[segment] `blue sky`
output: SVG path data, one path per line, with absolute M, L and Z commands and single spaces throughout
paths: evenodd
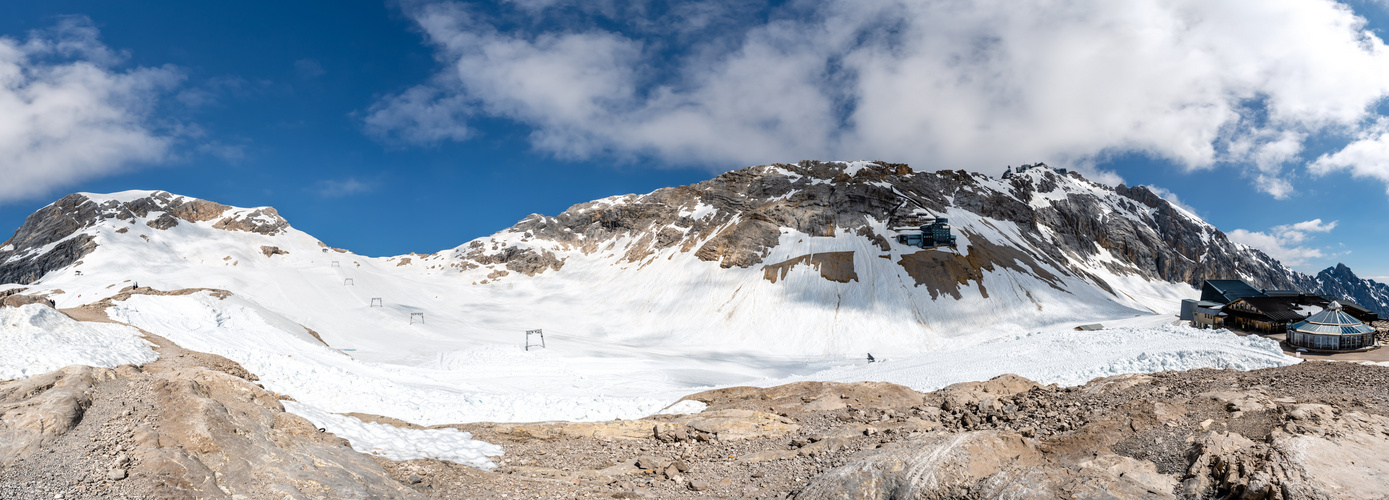
M 1094 179 L 1157 186 L 1218 227 L 1308 272 L 1344 261 L 1363 276 L 1388 276 L 1389 128 L 1383 97 L 1389 93 L 1389 53 L 1381 42 L 1388 20 L 1383 3 L 1278 0 L 1243 2 L 1160 0 L 1035 2 L 846 0 L 798 2 L 516 0 L 507 2 L 107 2 L 58 0 L 10 5 L 0 24 L 0 116 L 0 183 L 0 227 L 16 228 L 27 214 L 67 192 L 159 189 L 240 206 L 275 205 L 294 225 L 330 244 L 372 255 L 438 251 L 499 230 L 532 213 L 555 214 L 576 202 L 700 181 L 722 171 L 776 161 L 871 158 L 908 162 L 920 170 L 965 169 L 997 174 L 1006 166 L 1039 161 L 1078 168 Z

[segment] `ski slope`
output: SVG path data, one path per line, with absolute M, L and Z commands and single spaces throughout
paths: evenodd
M 638 418 L 658 412 L 683 396 L 713 387 L 777 384 L 800 380 L 883 380 L 925 390 L 1012 372 L 1046 383 L 1078 384 L 1097 376 L 1204 367 L 1252 369 L 1297 362 L 1259 340 L 1169 326 L 1180 300 L 1197 295 L 1192 287 L 1117 272 L 1119 260 L 1102 252 L 1079 265 L 1120 292 L 1109 293 L 1084 278 L 1057 269 L 990 267 L 952 294 L 938 294 L 915 284 L 899 261 L 917 252 L 970 252 L 976 243 L 1010 248 L 1026 245 L 1018 226 L 952 208 L 947 214 L 958 231 L 959 249 L 923 250 L 890 242 L 886 249 L 848 230 L 815 236 L 784 228 L 763 262 L 770 265 L 817 253 L 850 252 L 855 279 L 832 282 L 811 265 L 794 265 L 772 281 L 761 266 L 722 268 L 674 245 L 632 261 L 623 252 L 640 244 L 637 236 L 622 236 L 590 252 L 508 231 L 464 245 L 537 248 L 557 254 L 563 267 L 532 275 L 461 261 L 458 252 L 375 258 L 335 249 L 292 227 L 267 233 L 221 229 L 214 220 L 181 222 L 161 230 L 148 223 L 164 214 L 157 211 L 133 219 L 99 218 L 81 230 L 97 247 L 79 263 L 50 273 L 25 289 L 70 308 L 103 300 L 132 285 L 168 292 L 189 289 L 228 290 L 229 296 L 203 291 L 132 295 L 107 309 L 110 318 L 168 338 L 186 348 L 225 356 L 257 374 L 266 388 L 295 398 L 289 409 L 349 439 L 356 448 L 394 457 L 437 456 L 485 468 L 491 448 L 457 435 L 396 434 L 334 415 L 351 412 L 377 414 L 424 425 L 482 421 L 598 420 Z M 10 363 L 44 368 L 65 360 L 96 363 L 149 362 L 133 330 L 107 330 L 99 341 L 92 331 L 58 340 L 86 355 Z M 154 192 L 86 195 L 97 202 L 139 200 Z M 525 331 L 543 328 L 546 347 L 526 349 Z M 1099 332 L 1072 332 L 1076 324 L 1099 322 L 1114 328 Z M 689 206 L 690 217 L 712 217 L 707 206 Z M 24 344 L 24 351 L 54 350 L 51 342 Z M 32 369 L 0 373 L 0 378 L 30 376 Z M 868 220 L 870 227 L 886 234 L 886 222 Z M 250 217 L 258 210 L 233 208 L 232 212 Z M 887 362 L 866 364 L 869 351 Z
M 237 297 L 221 298 L 205 292 L 182 296 L 135 296 L 108 309 L 112 318 L 161 335 L 187 348 L 226 356 L 257 374 L 268 389 L 291 395 L 299 402 L 329 413 L 357 412 L 383 415 L 425 425 L 478 421 L 514 421 L 634 419 L 655 413 L 683 396 L 708 388 L 736 385 L 769 386 L 804 380 L 893 382 L 927 392 L 961 381 L 982 380 L 1010 372 L 1042 382 L 1077 386 L 1100 376 L 1202 368 L 1253 369 L 1289 365 L 1300 360 L 1285 356 L 1273 340 L 1172 325 L 1168 316 L 1144 316 L 1115 321 L 1108 330 L 1079 332 L 1063 327 L 1021 334 L 965 347 L 929 352 L 876 352 L 879 363 L 866 363 L 866 357 L 781 357 L 657 349 L 597 350 L 562 338 L 549 341 L 550 347 L 526 351 L 518 346 L 489 346 L 456 352 L 449 362 L 411 366 L 358 360 L 307 337 L 299 326 L 274 319 L 274 314 Z
M 136 295 L 111 307 L 110 317 L 167 337 L 187 348 L 227 356 L 259 375 L 267 387 L 327 411 L 374 413 L 427 425 L 469 421 L 592 420 L 635 417 L 653 413 L 681 396 L 708 387 L 808 376 L 862 359 L 867 352 L 924 355 L 962 349 L 1046 329 L 1174 311 L 1179 300 L 1196 292 L 1184 285 L 1109 275 L 1126 290 L 1119 298 L 1054 269 L 1058 282 L 1044 283 L 1033 273 L 1001 269 L 983 272 L 979 283 L 960 287 L 958 296 L 929 297 L 894 261 L 919 249 L 894 245 L 885 253 L 866 239 L 846 232 L 816 237 L 786 229 L 764 262 L 773 263 L 817 252 L 851 252 L 858 279 L 845 283 L 827 280 L 812 266 L 797 265 L 773 283 L 758 266 L 726 269 L 671 247 L 639 263 L 614 260 L 624 243 L 592 253 L 552 248 L 563 255 L 563 269 L 532 275 L 497 276 L 495 268 L 459 269 L 452 253 L 374 258 L 334 249 L 289 226 L 274 234 L 219 229 L 211 219 L 158 230 L 145 223 L 163 214 L 154 212 L 132 219 L 102 218 L 86 229 L 98 247 L 78 265 L 48 274 L 26 293 L 47 293 L 63 308 L 99 301 L 132 284 L 167 291 L 194 288 L 229 290 L 234 294 L 223 300 L 206 293 L 171 296 Z M 961 211 L 949 214 L 960 233 L 960 251 L 968 252 L 973 240 L 1016 246 L 1023 241 L 1014 225 Z M 486 244 L 548 244 L 505 231 L 485 240 Z M 149 191 L 86 196 L 96 201 L 129 201 L 155 195 Z M 543 329 L 547 347 L 525 350 L 525 330 Z

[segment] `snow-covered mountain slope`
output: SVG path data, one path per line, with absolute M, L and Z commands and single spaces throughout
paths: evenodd
M 320 333 L 329 344 L 371 354 L 400 346 L 395 337 L 461 341 L 460 332 L 516 337 L 533 328 L 600 342 L 765 351 L 788 356 L 930 349 L 1061 324 L 1174 311 L 1202 279 L 1238 277 L 1267 288 L 1305 288 L 1315 282 L 1251 248 L 1232 243 L 1219 230 L 1141 187 L 1111 188 L 1041 166 L 1002 180 L 963 171 L 915 172 L 904 165 L 867 162 L 804 162 L 746 168 L 697 184 L 599 200 L 575 206 L 554 217 L 534 215 L 501 232 L 437 254 L 371 258 L 329 247 L 291 226 L 272 208 L 236 208 L 161 192 L 70 195 L 36 212 L 0 250 L 0 281 L 65 291 L 52 297 L 61 304 L 82 304 L 111 294 L 107 287 L 134 281 L 166 289 L 196 287 L 231 290 Z M 960 241 L 957 248 L 922 249 L 897 243 L 893 228 L 913 212 L 949 218 Z M 434 348 L 382 355 L 382 362 L 434 355 Z M 424 313 L 426 327 L 410 325 L 410 313 Z
M 1230 243 L 1221 232 L 1140 187 L 1113 189 L 1039 167 L 1005 180 L 962 172 L 917 173 L 903 165 L 864 162 L 806 163 L 745 168 L 698 184 L 582 203 L 557 216 L 531 216 L 509 229 L 436 254 L 372 258 L 333 248 L 292 227 L 271 208 L 237 208 L 156 191 L 70 195 L 34 213 L 0 252 L 0 293 L 44 294 L 62 308 L 96 303 L 138 284 L 104 310 L 113 318 L 195 349 L 227 356 L 259 375 L 265 386 L 321 411 L 378 413 L 419 423 L 630 417 L 650 414 L 697 387 L 777 381 L 836 369 L 836 377 L 854 377 L 851 365 L 868 353 L 930 366 L 932 353 L 998 342 L 1034 342 L 1030 332 L 1067 330 L 1080 323 L 1170 322 L 1180 299 L 1198 295 L 1192 284 L 1208 277 L 1243 277 L 1266 287 L 1285 287 L 1299 276 L 1254 250 Z M 1145 345 L 1167 344 L 1172 351 L 1145 361 L 1126 354 L 1075 369 L 1095 371 L 1207 366 L 1213 361 L 1266 367 L 1288 362 L 1275 353 L 1252 353 L 1233 334 L 1222 340 L 1154 331 Z M 959 247 L 927 250 L 898 244 L 893 229 L 915 211 L 951 219 Z M 530 329 L 543 329 L 547 348 L 523 350 Z M 1086 359 L 1067 359 L 1056 376 L 1063 375 Z M 1113 342 L 1143 335 L 1117 329 Z M 165 292 L 192 289 L 230 290 L 231 295 L 204 292 Z

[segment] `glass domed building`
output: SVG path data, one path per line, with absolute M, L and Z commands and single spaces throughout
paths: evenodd
M 1375 329 L 1345 313 L 1341 304 L 1337 302 L 1331 302 L 1326 309 L 1292 325 L 1287 332 L 1287 342 L 1292 346 L 1314 350 L 1343 351 L 1371 348 L 1376 346 Z

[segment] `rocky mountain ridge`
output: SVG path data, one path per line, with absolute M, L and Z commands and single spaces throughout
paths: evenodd
M 1020 260 L 1036 271 L 1035 261 L 1072 271 L 1117 295 L 1108 282 L 1074 263 L 1098 260 L 1113 273 L 1198 286 L 1206 279 L 1243 279 L 1260 288 L 1301 290 L 1354 300 L 1389 316 L 1389 287 L 1356 277 L 1342 264 L 1313 277 L 1290 269 L 1261 251 L 1229 240 L 1223 232 L 1143 186 L 1108 187 L 1091 182 L 1074 172 L 1063 173 L 1041 164 L 1003 180 L 963 171 L 916 172 L 906 165 L 881 162 L 808 162 L 750 167 L 692 185 L 661 189 L 645 195 L 625 195 L 577 205 L 554 217 L 534 214 L 496 236 L 478 239 L 453 251 L 459 267 L 485 266 L 531 275 L 564 266 L 554 250 L 533 244 L 537 241 L 555 242 L 560 249 L 590 253 L 623 244 L 620 261 L 639 263 L 652 259 L 661 249 L 676 248 L 725 267 L 752 267 L 761 264 L 778 242 L 782 228 L 813 236 L 832 236 L 838 232 L 849 232 L 887 250 L 893 243 L 882 225 L 915 208 L 942 215 L 954 208 L 1019 227 L 1022 254 L 1005 250 L 957 265 L 956 273 L 972 279 L 980 268 L 1007 267 L 1008 259 Z
M 909 292 L 902 303 L 917 319 L 939 317 L 945 305 L 933 308 L 921 304 L 943 298 L 994 304 L 986 307 L 1057 309 L 1069 301 L 1103 300 L 1138 311 L 1163 309 L 1206 279 L 1241 278 L 1260 288 L 1305 290 L 1350 299 L 1389 315 L 1389 297 L 1383 286 L 1334 268 L 1315 277 L 1291 270 L 1259 250 L 1232 242 L 1224 233 L 1142 186 L 1108 187 L 1040 164 L 1003 180 L 964 171 L 918 172 L 906 165 L 881 162 L 806 162 L 745 167 L 693 185 L 659 189 L 649 194 L 616 196 L 577 205 L 556 216 L 531 215 L 512 227 L 440 253 L 386 258 L 392 266 L 432 273 L 459 273 L 466 283 L 481 285 L 559 274 L 581 261 L 608 269 L 602 273 L 649 275 L 644 282 L 669 280 L 665 262 L 708 263 L 718 268 L 699 268 L 701 284 L 723 275 L 742 276 L 713 295 L 731 297 L 707 316 L 738 308 L 735 298 L 755 280 L 782 287 L 766 293 L 834 296 L 841 307 L 847 290 L 858 290 L 864 308 L 903 287 Z M 291 229 L 272 207 L 242 209 L 158 191 L 104 195 L 72 194 L 34 213 L 0 249 L 0 283 L 30 284 L 57 270 L 79 269 L 83 258 L 95 250 L 97 228 L 109 226 L 106 237 L 136 238 L 128 229 L 139 221 L 150 230 L 168 232 L 186 224 L 275 236 Z M 960 248 L 917 249 L 896 242 L 897 228 L 920 214 L 951 218 Z M 805 267 L 825 280 L 820 286 L 786 280 Z M 269 257 L 286 253 L 289 247 L 259 244 L 257 252 Z
M 1360 278 L 1347 266 L 1342 263 L 1328 268 L 1318 273 L 1315 278 L 1317 284 L 1316 293 L 1331 298 L 1349 300 L 1374 311 L 1382 317 L 1389 317 L 1389 285 L 1372 280 Z

